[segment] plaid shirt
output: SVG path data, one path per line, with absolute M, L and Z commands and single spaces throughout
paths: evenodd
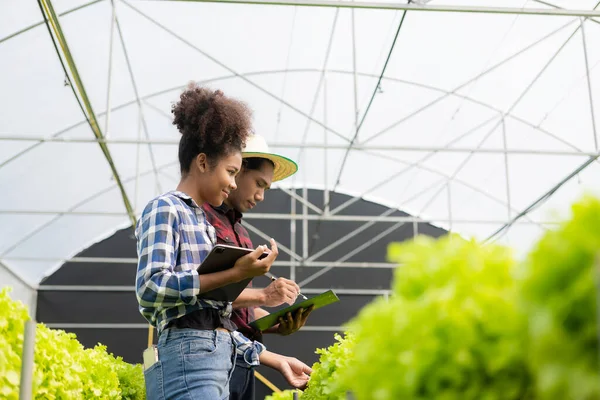
M 138 266 L 136 278 L 136 291 L 140 312 L 151 325 L 156 326 L 160 334 L 169 322 L 199 309 L 210 308 L 217 309 L 222 316 L 229 317 L 232 310 L 231 303 L 202 299 L 197 297 L 200 292 L 200 279 L 196 269 L 207 256 L 216 241 L 215 228 L 207 222 L 204 212 L 190 196 L 178 191 L 171 191 L 150 201 L 144 210 L 136 226 L 136 231 L 138 258 Z M 232 334 L 238 353 L 243 356 L 250 365 L 259 365 L 258 356 L 266 348 L 260 343 L 251 341 L 237 331 Z
M 254 248 L 248 232 L 241 224 L 242 214 L 234 209 L 230 208 L 224 203 L 219 207 L 213 207 L 205 203 L 202 207 L 206 215 L 207 220 L 216 229 L 217 243 L 248 248 Z M 242 333 L 248 338 L 262 342 L 262 332 L 251 327 L 249 322 L 254 320 L 254 307 L 244 308 L 234 309 L 231 319 Z M 250 281 L 248 288 L 252 285 Z

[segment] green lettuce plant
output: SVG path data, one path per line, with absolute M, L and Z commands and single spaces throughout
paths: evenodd
M 355 335 L 354 360 L 341 374 L 343 385 L 349 388 L 356 399 L 388 400 L 397 399 L 423 399 L 464 400 L 523 399 L 528 397 L 531 380 L 525 358 L 525 317 L 519 310 L 516 293 L 517 286 L 514 275 L 516 264 L 508 249 L 500 246 L 482 246 L 473 241 L 466 241 L 457 236 L 449 236 L 436 240 L 422 236 L 408 243 L 390 245 L 389 258 L 403 265 L 395 270 L 395 278 L 392 286 L 394 295 L 389 301 L 379 299 L 366 306 L 349 325 Z
M 141 365 L 131 365 L 107 352 L 104 345 L 98 345 L 91 349 L 85 349 L 77 340 L 75 334 L 49 328 L 43 324 L 37 324 L 34 356 L 33 391 L 35 399 L 125 399 L 140 400 L 145 399 L 145 390 L 143 373 Z M 8 289 L 2 289 L 0 293 L 0 399 L 18 399 L 20 379 L 24 324 L 29 319 L 26 308 L 21 302 L 13 301 L 8 294 Z
M 520 292 L 529 317 L 529 338 L 528 356 L 536 381 L 536 393 L 538 399 L 569 399 L 588 400 L 600 398 L 600 368 L 598 334 L 598 312 L 600 281 L 600 199 L 586 198 L 572 206 L 572 218 L 544 235 L 526 260 L 524 268 L 525 278 Z

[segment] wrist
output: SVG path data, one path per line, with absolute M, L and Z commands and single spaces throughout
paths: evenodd
M 265 291 L 265 289 L 261 289 L 257 291 L 257 302 L 258 302 L 257 306 L 261 307 L 262 306 L 266 306 L 267 301 L 267 297 L 268 297 Z
M 264 350 L 260 355 L 260 362 L 261 364 L 275 369 L 279 369 L 280 361 L 277 357 L 275 353 L 270 352 L 269 350 Z
M 274 326 L 262 331 L 263 334 L 279 334 L 279 328 L 280 324 L 279 324 L 274 325 Z
M 227 270 L 225 271 L 229 272 L 228 278 L 232 283 L 236 283 L 241 281 L 246 278 L 245 277 L 238 268 L 234 267 Z

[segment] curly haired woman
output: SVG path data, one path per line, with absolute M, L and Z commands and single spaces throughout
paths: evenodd
M 144 372 L 148 399 L 225 399 L 229 398 L 228 383 L 235 364 L 236 350 L 251 365 L 259 365 L 259 355 L 266 349 L 260 343 L 250 341 L 238 332 L 230 319 L 232 309 L 230 303 L 203 299 L 198 296 L 204 292 L 266 273 L 278 254 L 276 243 L 271 238 L 271 249 L 262 246 L 238 260 L 232 269 L 199 276 L 197 269 L 216 243 L 215 230 L 206 220 L 202 207 L 205 202 L 218 207 L 236 187 L 235 178 L 241 168 L 242 160 L 241 152 L 251 128 L 251 113 L 245 104 L 226 96 L 220 91 L 212 91 L 192 84 L 181 94 L 179 102 L 173 106 L 174 123 L 182 135 L 179 145 L 179 158 L 181 178 L 176 190 L 165 193 L 150 201 L 144 210 L 136 226 L 138 265 L 136 280 L 136 291 L 140 312 L 158 331 L 158 361 Z M 265 251 L 271 251 L 267 258 L 258 259 Z

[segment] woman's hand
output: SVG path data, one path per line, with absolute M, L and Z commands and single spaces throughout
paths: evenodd
M 282 356 L 282 359 L 280 363 L 279 370 L 289 384 L 293 387 L 299 389 L 305 389 L 309 380 L 312 369 L 308 366 L 299 360 L 295 358 Z
M 278 255 L 278 250 L 277 245 L 274 239 L 270 239 L 271 249 L 270 249 L 265 245 L 258 246 L 253 252 L 244 256 L 237 260 L 233 268 L 237 273 L 240 281 L 244 279 L 262 275 L 269 271 L 272 264 Z M 265 258 L 259 259 L 265 252 L 269 254 Z

